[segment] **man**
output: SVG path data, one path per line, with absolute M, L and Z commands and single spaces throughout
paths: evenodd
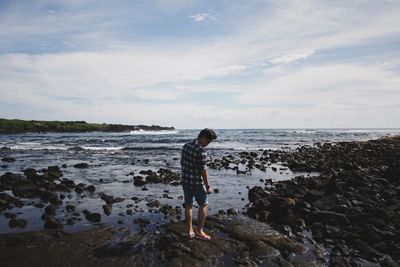
M 191 239 L 195 237 L 203 240 L 209 240 L 212 238 L 203 231 L 205 220 L 207 214 L 208 204 L 207 194 L 211 194 L 211 187 L 209 181 L 206 163 L 207 159 L 207 155 L 204 149 L 209 143 L 217 138 L 215 133 L 212 129 L 205 128 L 199 133 L 198 137 L 184 144 L 181 153 L 181 158 L 182 184 L 184 195 L 185 216 L 187 221 L 188 235 Z M 193 230 L 192 221 L 192 211 L 193 201 L 194 197 L 199 207 L 198 214 L 198 224 L 196 230 Z

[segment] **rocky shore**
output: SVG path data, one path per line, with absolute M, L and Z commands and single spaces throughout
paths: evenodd
M 248 215 L 260 221 L 266 222 L 296 238 L 303 236 L 304 229 L 310 229 L 315 242 L 323 244 L 330 250 L 329 265 L 334 266 L 400 266 L 400 141 L 399 137 L 361 142 L 347 142 L 316 144 L 312 147 L 300 147 L 293 153 L 270 151 L 263 154 L 272 157 L 286 165 L 293 170 L 310 171 L 319 171 L 320 175 L 316 177 L 307 178 L 300 176 L 288 181 L 282 181 L 274 184 L 266 183 L 265 187 L 260 186 L 252 188 L 249 192 L 249 199 L 252 204 L 248 210 Z
M 214 159 L 208 164 L 210 168 L 235 170 L 238 174 L 259 170 L 283 171 L 288 168 L 292 171 L 319 174 L 311 177 L 298 176 L 291 180 L 275 182 L 267 177 L 261 181 L 261 186 L 249 187 L 247 211 L 242 214 L 234 207 L 209 216 L 206 221 L 206 229 L 213 238 L 211 242 L 188 239 L 185 235 L 182 208 L 178 206 L 162 205 L 156 200 L 147 201 L 146 206 L 170 219 L 170 223 L 155 228 L 148 218 L 135 218 L 134 222 L 139 226 L 139 230 L 125 229 L 102 225 L 76 233 L 64 232 L 64 225 L 72 224 L 78 220 L 85 220 L 95 225 L 111 214 L 113 205 L 128 200 L 98 191 L 95 185 L 78 183 L 63 177 L 64 166 L 50 166 L 41 170 L 26 168 L 20 173 L 7 172 L 0 177 L 0 220 L 8 220 L 9 227 L 22 229 L 29 223 L 11 210 L 15 207 L 33 205 L 42 211 L 43 231 L 0 235 L 0 259 L 3 266 L 189 266 L 396 266 L 400 266 L 400 183 L 400 137 L 358 142 L 317 143 L 312 146 L 302 146 L 293 151 L 273 150 L 244 151 Z M 179 185 L 179 174 L 161 167 L 158 171 L 144 170 L 125 181 L 146 190 L 146 185 L 157 183 Z M 96 196 L 103 201 L 103 213 L 86 210 L 80 212 L 77 206 L 67 203 L 71 193 L 82 195 Z M 139 211 L 137 203 L 144 200 L 132 196 L 126 210 L 127 216 Z M 2 148 L 2 164 L 12 164 L 15 160 L 6 148 Z M 91 168 L 90 163 L 77 163 L 73 168 Z M 68 216 L 61 219 L 56 216 L 60 209 Z M 169 198 L 168 191 L 162 197 Z

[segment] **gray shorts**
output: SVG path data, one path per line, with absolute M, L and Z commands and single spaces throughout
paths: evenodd
M 192 206 L 194 204 L 193 203 L 194 198 L 199 206 L 200 207 L 207 205 L 208 203 L 207 193 L 203 185 L 201 185 L 194 188 L 187 188 L 183 187 L 184 197 L 184 205 Z

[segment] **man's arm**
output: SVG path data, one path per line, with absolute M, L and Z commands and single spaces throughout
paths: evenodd
M 201 154 L 201 161 L 202 171 L 201 175 L 203 179 L 204 183 L 206 187 L 207 193 L 211 193 L 211 186 L 210 186 L 208 174 L 207 167 L 206 162 L 207 164 L 207 155 L 206 151 L 203 150 Z
M 211 193 L 211 188 L 209 182 L 207 169 L 203 169 L 202 173 L 202 177 L 207 190 L 208 193 L 210 191 Z

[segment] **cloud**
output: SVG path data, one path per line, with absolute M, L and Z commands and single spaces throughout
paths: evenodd
M 217 18 L 218 17 L 214 14 L 206 12 L 202 13 L 198 13 L 193 15 L 188 16 L 188 18 L 192 20 L 194 22 L 213 21 L 215 21 Z
M 285 64 L 293 62 L 299 60 L 304 59 L 308 57 L 314 53 L 314 51 L 310 49 L 305 49 L 303 50 L 295 51 L 278 57 L 270 59 L 269 62 L 273 64 Z

